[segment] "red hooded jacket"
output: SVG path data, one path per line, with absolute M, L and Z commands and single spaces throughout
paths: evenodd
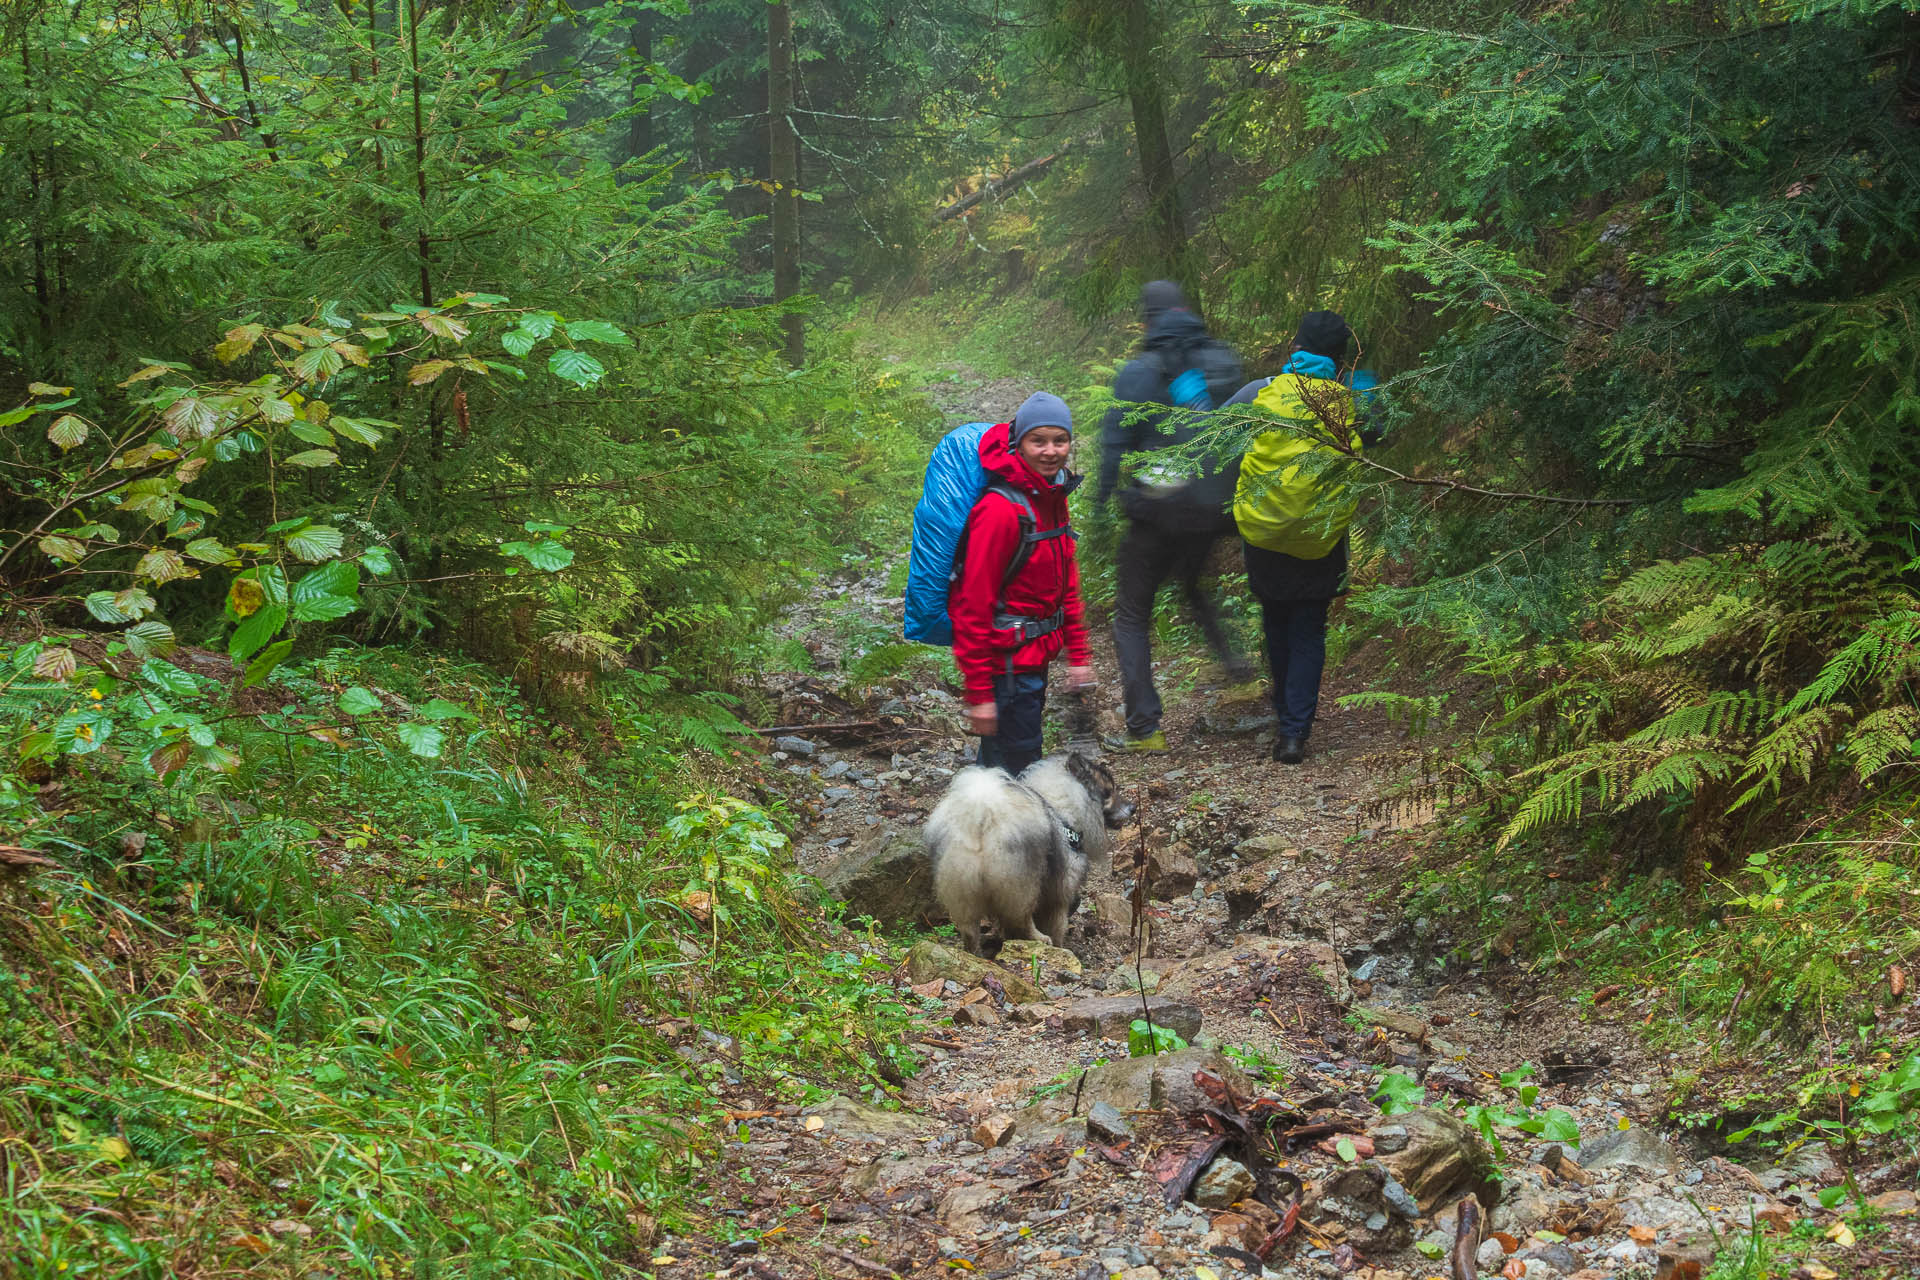
M 989 491 L 976 502 L 966 524 L 962 573 L 950 591 L 949 610 L 954 632 L 953 653 L 964 682 L 964 700 L 969 706 L 994 702 L 993 681 L 1010 668 L 1016 672 L 1039 672 L 1064 648 L 1072 666 L 1090 665 L 1073 537 L 1063 536 L 1036 543 L 1030 559 L 1010 582 L 1001 583 L 1021 541 L 1021 509 L 1003 495 Z M 1039 532 L 1059 527 L 1069 522 L 1068 496 L 1081 478 L 1063 471 L 1061 483 L 1051 483 L 1030 468 L 1010 447 L 1010 424 L 1000 424 L 985 433 L 978 448 L 982 466 L 999 481 L 1029 496 Z M 1014 631 L 993 627 L 995 608 L 1003 599 L 1007 613 L 1041 620 L 1063 611 L 1064 626 L 1022 644 Z

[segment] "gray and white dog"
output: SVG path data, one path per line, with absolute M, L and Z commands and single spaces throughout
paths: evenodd
M 1107 826 L 1118 826 L 1130 816 L 1132 807 L 1121 802 L 1113 775 L 1105 764 L 1077 752 L 1036 762 L 1015 779 L 999 768 L 970 767 L 959 772 L 925 825 L 924 840 L 932 865 L 934 891 L 970 953 L 982 954 L 980 919 L 991 918 L 1003 939 L 1040 939 L 1044 933 L 1057 946 L 1064 946 L 1069 914 L 1075 909 L 1088 874 L 1088 860 L 1107 850 Z

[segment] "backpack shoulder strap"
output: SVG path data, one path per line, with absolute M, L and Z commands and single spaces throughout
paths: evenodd
M 1002 577 L 1002 592 L 1028 563 L 1038 543 L 1064 536 L 1075 537 L 1071 524 L 1063 524 L 1053 529 L 1041 531 L 1037 527 L 1037 516 L 1029 496 L 996 478 L 987 485 L 985 492 L 994 493 L 1012 502 L 1018 510 L 1021 539 Z

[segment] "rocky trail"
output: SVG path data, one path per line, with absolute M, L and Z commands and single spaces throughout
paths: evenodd
M 830 675 L 789 675 L 769 687 L 792 731 L 774 737 L 768 786 L 807 818 L 797 854 L 850 909 L 918 940 L 895 977 L 919 1007 L 920 1072 L 894 1089 L 797 1108 L 733 1084 L 723 1096 L 739 1122 L 708 1179 L 712 1216 L 704 1236 L 658 1241 L 652 1270 L 673 1277 L 931 1276 L 958 1273 L 1102 1280 L 1220 1280 L 1241 1274 L 1396 1280 L 1442 1277 L 1704 1280 L 1717 1250 L 1759 1230 L 1797 1250 L 1799 1280 L 1910 1273 L 1910 1245 L 1860 1240 L 1814 1196 L 1841 1178 L 1832 1154 L 1816 1146 L 1744 1165 L 1661 1132 L 1672 1077 L 1692 1064 L 1641 1047 L 1645 995 L 1555 987 L 1496 954 L 1466 966 L 1431 922 L 1402 913 L 1398 867 L 1437 816 L 1391 800 L 1396 780 L 1418 773 L 1420 754 L 1377 714 L 1338 709 L 1341 675 L 1332 671 L 1309 762 L 1294 769 L 1271 763 L 1260 692 L 1229 689 L 1203 671 L 1188 687 L 1167 687 L 1169 753 L 1107 757 L 1139 814 L 1094 867 L 1066 949 L 1009 943 L 994 963 L 967 956 L 933 927 L 918 825 L 972 753 L 951 694 L 905 678 L 852 688 Z M 845 659 L 826 620 L 852 610 L 894 625 L 899 606 L 887 563 L 852 567 L 795 610 L 788 627 L 828 670 Z M 1011 384 L 966 384 L 949 416 L 1003 412 L 1019 399 Z M 1130 1057 L 1129 1030 L 1147 1015 L 1190 1046 Z M 1100 727 L 1118 730 L 1118 680 L 1101 667 Z M 1137 947 L 1128 895 L 1138 873 L 1147 880 L 1146 940 Z M 1883 1214 L 1911 1214 L 1911 1191 L 1881 1196 Z M 729 1046 L 703 1043 L 685 1053 L 725 1059 Z

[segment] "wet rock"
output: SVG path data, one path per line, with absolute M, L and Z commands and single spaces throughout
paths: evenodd
M 1143 1017 L 1142 1003 L 1136 996 L 1103 996 L 1085 998 L 1066 1005 L 1062 1012 L 1063 1029 L 1069 1033 L 1092 1034 L 1105 1039 L 1126 1040 L 1133 1021 Z M 1154 1025 L 1167 1028 L 1189 1042 L 1199 1033 L 1203 1015 L 1194 1004 L 1162 997 L 1149 1001 Z
M 1172 1053 L 1114 1061 L 1089 1070 L 1080 1089 L 1080 1109 L 1082 1113 L 1103 1100 L 1124 1113 L 1145 1110 L 1169 1110 L 1181 1113 L 1197 1112 L 1213 1104 L 1193 1082 L 1194 1072 L 1204 1069 L 1225 1081 L 1240 1098 L 1254 1096 L 1252 1081 L 1215 1049 L 1191 1048 Z M 1057 1128 L 1068 1116 L 1073 1089 L 1034 1103 L 1019 1113 L 1021 1133 L 1031 1140 L 1043 1125 Z
M 1366 1132 L 1373 1139 L 1375 1152 L 1381 1156 L 1396 1154 L 1405 1150 L 1409 1143 L 1409 1135 L 1405 1126 L 1398 1124 L 1383 1124 L 1371 1128 Z
M 1044 992 L 1024 976 L 986 960 L 924 938 L 911 948 L 907 957 L 907 970 L 910 979 L 917 984 L 939 979 L 954 981 L 965 987 L 980 985 L 989 977 L 999 981 L 1010 1002 L 1021 1004 L 1045 1000 Z
M 1000 1014 L 985 1001 L 969 1005 L 962 1005 L 954 1010 L 952 1016 L 955 1026 L 992 1027 L 1000 1025 L 1001 1019 Z
M 1516 1256 L 1528 1262 L 1538 1261 L 1557 1275 L 1570 1275 L 1582 1268 L 1582 1260 L 1564 1243 L 1550 1243 L 1521 1250 Z
M 1268 868 L 1256 865 L 1238 870 L 1227 877 L 1220 887 L 1228 911 L 1230 923 L 1236 926 L 1258 915 L 1263 908 L 1268 891 L 1276 879 L 1275 873 Z
M 1386 1157 L 1383 1164 L 1414 1197 L 1424 1212 L 1432 1213 L 1435 1209 L 1479 1188 L 1491 1176 L 1492 1155 L 1479 1133 L 1456 1116 L 1424 1107 L 1395 1117 L 1395 1123 L 1406 1130 L 1408 1141 L 1404 1150 Z
M 773 744 L 776 751 L 781 751 L 796 756 L 813 756 L 818 749 L 816 744 L 806 739 L 795 736 L 781 736 L 775 738 Z
M 1810 1142 L 1797 1149 L 1773 1167 L 1760 1174 L 1761 1182 L 1770 1190 L 1776 1191 L 1785 1186 L 1797 1184 L 1817 1188 L 1828 1186 L 1841 1181 L 1842 1173 L 1827 1144 L 1820 1142 Z
M 1123 1113 L 1106 1100 L 1094 1102 L 1087 1114 L 1087 1130 L 1090 1136 L 1107 1143 L 1115 1143 L 1132 1139 L 1132 1131 Z
M 1581 1149 L 1581 1164 L 1588 1170 L 1619 1168 L 1632 1168 L 1659 1174 L 1670 1174 L 1677 1170 L 1681 1162 L 1676 1152 L 1652 1130 L 1638 1127 L 1624 1130 L 1608 1130 L 1584 1142 Z
M 1299 851 L 1292 837 L 1281 834 L 1268 834 L 1250 838 L 1236 846 L 1235 852 L 1245 862 L 1252 863 L 1276 856 L 1298 856 Z
M 1365 1006 L 1356 1008 L 1356 1012 L 1368 1022 L 1417 1045 L 1425 1042 L 1429 1034 L 1429 1027 L 1425 1020 L 1411 1013 L 1391 1008 Z
M 1198 882 L 1198 868 L 1187 846 L 1182 843 L 1149 856 L 1148 868 L 1149 895 L 1158 900 L 1170 900 L 1190 894 Z
M 1208 1208 L 1228 1208 L 1252 1195 L 1256 1185 L 1253 1175 L 1245 1166 L 1232 1159 L 1220 1157 L 1208 1165 L 1194 1185 L 1192 1196 L 1195 1203 Z
M 839 857 L 820 876 L 826 895 L 847 902 L 852 915 L 869 915 L 887 927 L 918 927 L 945 915 L 933 895 L 930 866 L 918 831 L 882 828 Z
M 1031 974 L 1034 959 L 1038 959 L 1042 973 L 1048 975 L 1068 974 L 1077 977 L 1083 973 L 1081 961 L 1070 951 L 1037 940 L 1013 939 L 1005 942 L 997 959 L 1003 966 L 1014 967 Z
M 824 1121 L 824 1131 L 845 1138 L 868 1140 L 880 1140 L 924 1137 L 931 1127 L 928 1121 L 921 1117 L 882 1110 L 843 1096 L 836 1096 L 802 1110 L 806 1117 L 818 1117 Z
M 1419 1213 L 1407 1193 L 1378 1160 L 1372 1160 L 1341 1170 L 1316 1187 L 1304 1208 L 1307 1215 L 1317 1220 L 1334 1219 L 1346 1224 L 1348 1240 L 1366 1251 L 1387 1251 L 1404 1247 L 1410 1239 L 1409 1221 Z M 1392 1181 L 1396 1193 L 1390 1202 L 1384 1188 Z
M 1663 1236 L 1679 1228 L 1694 1227 L 1700 1224 L 1701 1214 L 1690 1205 L 1679 1200 L 1659 1195 L 1649 1195 L 1627 1200 L 1621 1205 L 1622 1221 L 1626 1226 L 1648 1228 Z
M 956 1236 L 977 1234 L 986 1229 L 991 1212 L 1005 1201 L 1008 1188 L 992 1182 L 984 1182 L 952 1189 L 943 1196 L 936 1211 L 939 1220 Z
M 1012 1139 L 1016 1130 L 1016 1123 L 1013 1117 L 1003 1114 L 994 1114 L 984 1119 L 972 1129 L 972 1140 L 984 1148 L 991 1149 L 1004 1145 Z

